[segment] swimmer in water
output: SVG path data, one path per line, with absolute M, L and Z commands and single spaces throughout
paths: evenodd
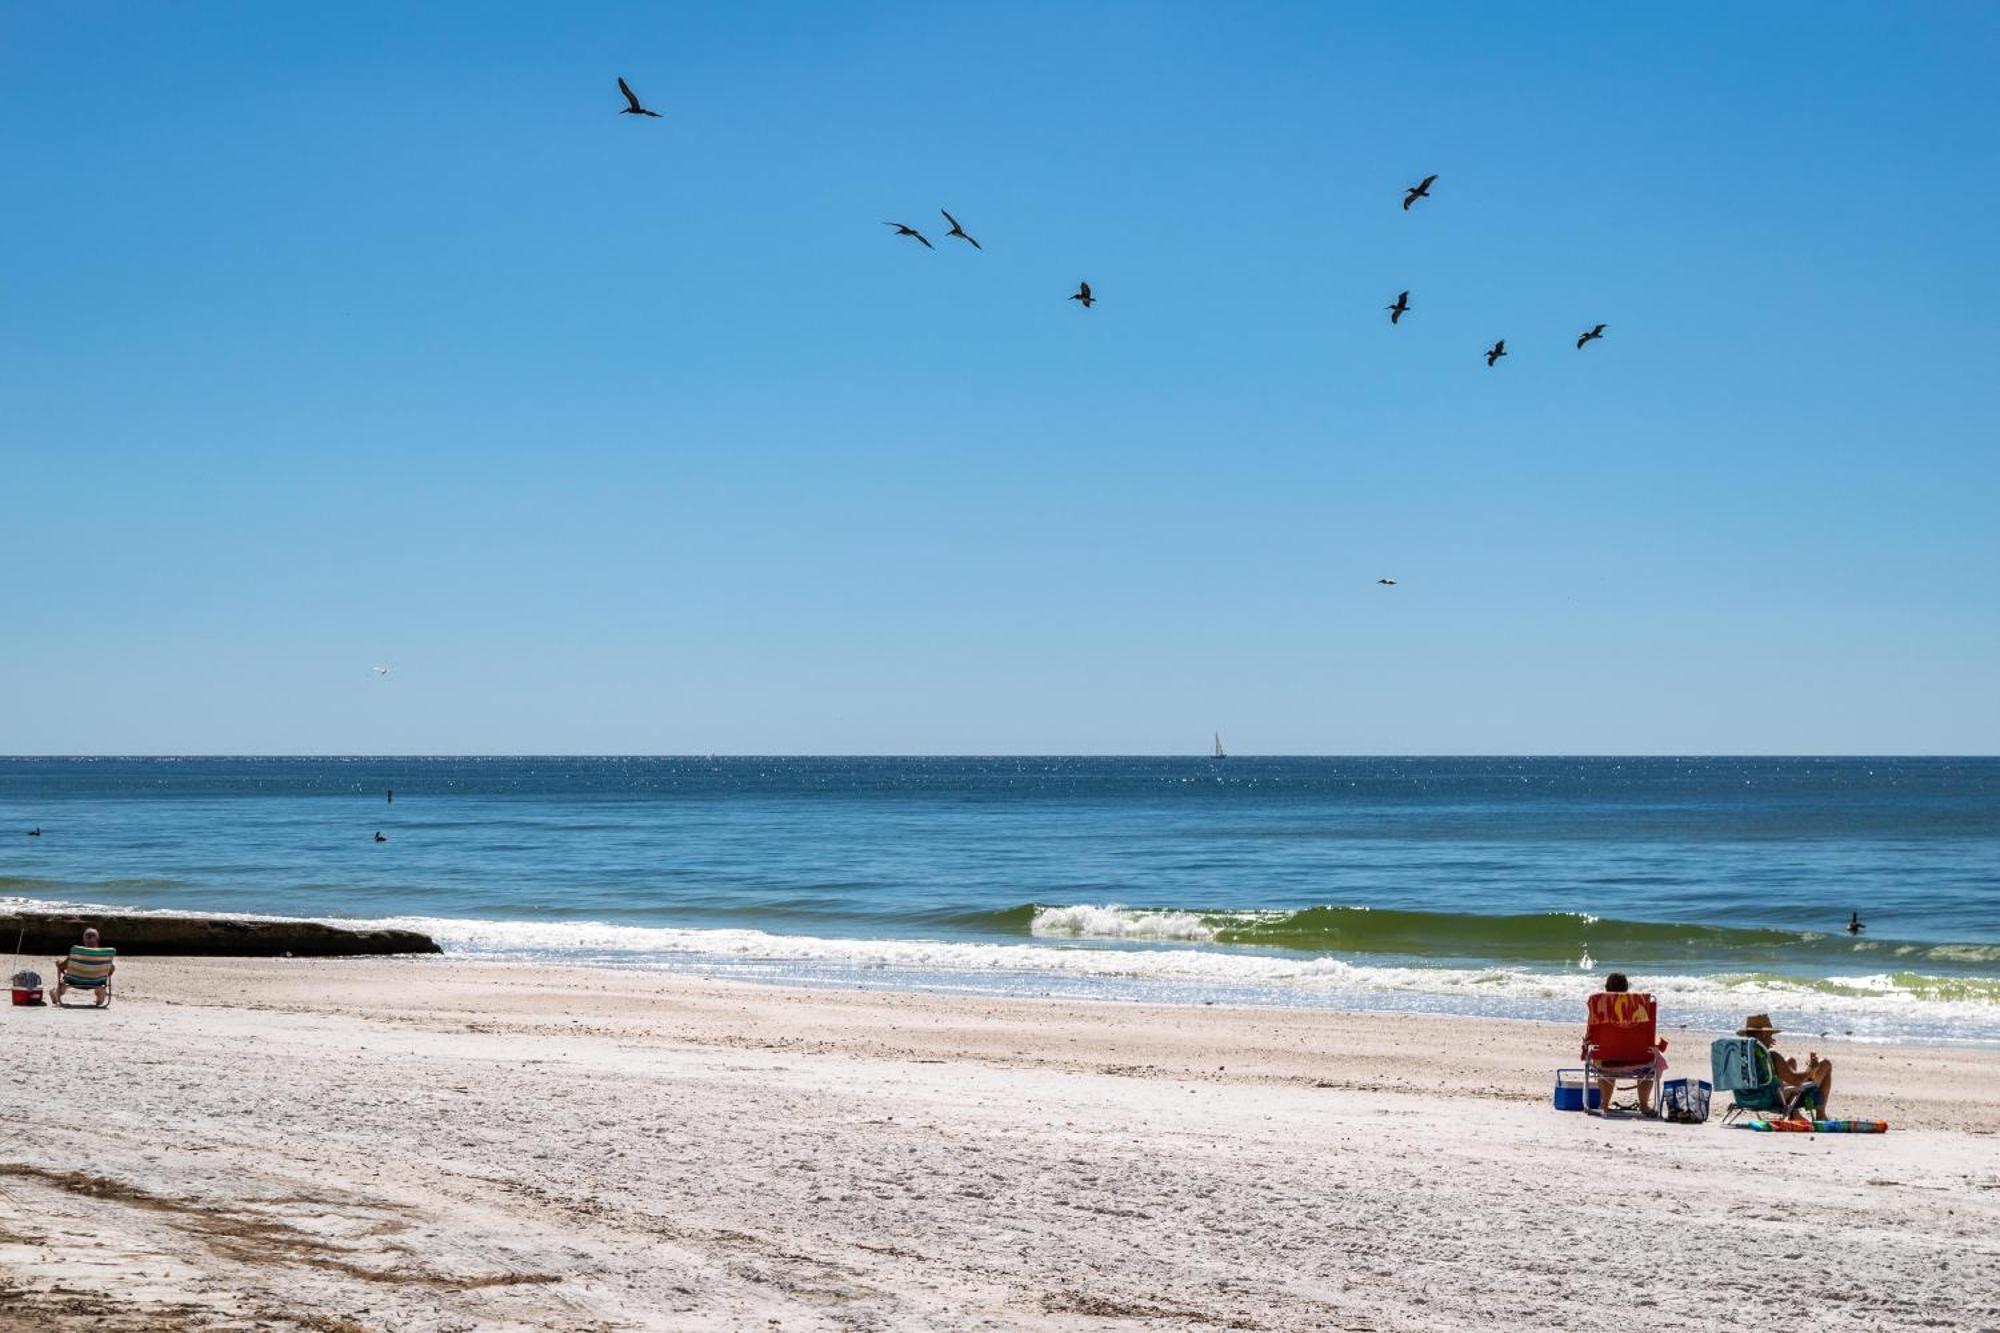
M 1851 935 L 1857 935 L 1866 929 L 1866 925 L 1858 920 L 1858 912 L 1851 912 L 1851 918 L 1845 929 Z

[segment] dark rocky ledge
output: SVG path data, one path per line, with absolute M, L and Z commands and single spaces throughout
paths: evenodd
M 413 931 L 386 929 L 349 929 L 315 922 L 248 921 L 219 917 L 168 917 L 115 913 L 32 912 L 0 914 L 0 952 L 10 953 L 17 938 L 23 939 L 19 951 L 28 958 L 61 955 L 80 940 L 83 928 L 94 926 L 101 933 L 101 942 L 125 955 L 157 955 L 231 957 L 322 957 L 440 953 L 440 948 L 429 936 Z

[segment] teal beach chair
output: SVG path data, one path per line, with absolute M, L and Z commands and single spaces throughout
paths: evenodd
M 1737 1036 L 1713 1040 L 1711 1047 L 1711 1068 L 1713 1088 L 1717 1091 L 1730 1091 L 1733 1095 L 1732 1105 L 1725 1110 L 1723 1123 L 1728 1125 L 1735 1117 L 1748 1113 L 1764 1115 L 1785 1111 L 1785 1095 L 1768 1050 L 1754 1038 Z

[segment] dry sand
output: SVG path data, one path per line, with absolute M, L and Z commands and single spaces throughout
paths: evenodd
M 1895 1121 L 1887 1137 L 1774 1135 L 1556 1114 L 1547 1104 L 1551 1070 L 1575 1056 L 1575 1030 L 1533 1023 L 781 989 L 648 974 L 461 963 L 127 960 L 111 1011 L 0 1010 L 0 1330 L 1219 1329 L 2000 1328 L 2000 1057 L 1991 1052 L 1822 1044 L 1838 1063 L 1836 1111 Z M 1686 1071 L 1705 1065 L 1707 1033 L 1685 1033 L 1672 1051 Z

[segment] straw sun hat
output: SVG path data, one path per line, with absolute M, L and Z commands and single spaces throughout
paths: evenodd
M 1750 1016 L 1743 1027 L 1739 1029 L 1737 1036 L 1754 1037 L 1765 1035 L 1777 1035 L 1781 1030 L 1774 1027 L 1768 1014 L 1759 1013 Z

